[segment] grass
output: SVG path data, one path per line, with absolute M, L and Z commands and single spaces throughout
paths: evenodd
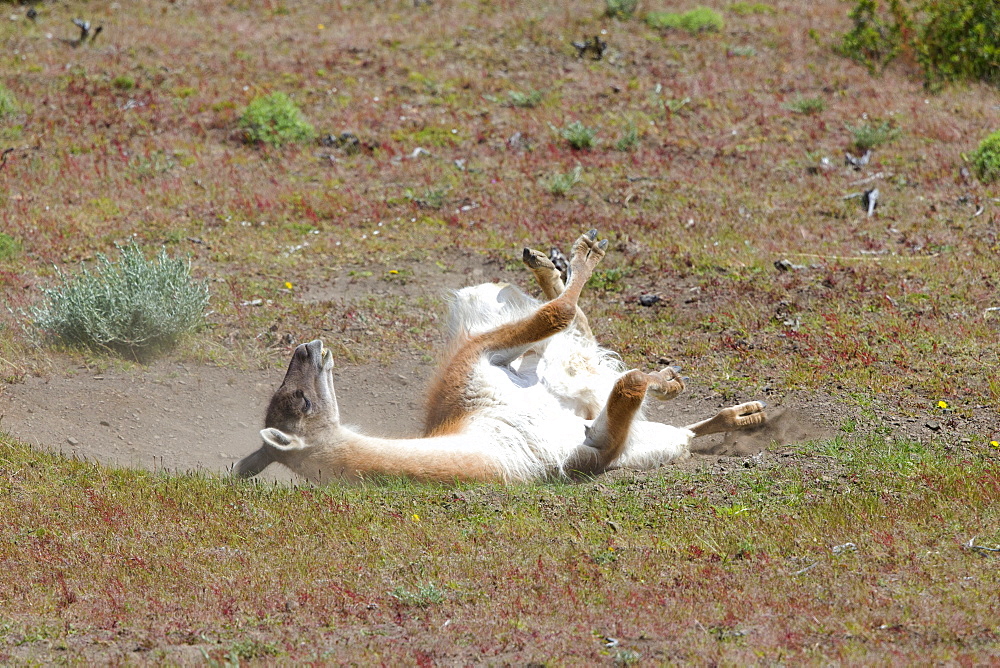
M 12 115 L 18 111 L 18 103 L 12 92 L 2 84 L 0 84 L 0 118 L 7 116 Z
M 725 26 L 724 20 L 718 12 L 710 8 L 701 6 L 686 12 L 666 12 L 660 11 L 647 13 L 645 21 L 650 27 L 658 29 L 680 29 L 692 34 L 707 32 L 720 32 Z
M 593 329 L 632 366 L 647 368 L 666 355 L 719 397 L 825 397 L 816 409 L 830 419 L 846 411 L 854 431 L 759 467 L 672 468 L 639 478 L 606 477 L 580 486 L 276 488 L 108 469 L 46 456 L 4 439 L 0 492 L 5 502 L 0 659 L 6 663 L 183 661 L 177 647 L 204 649 L 210 661 L 536 663 L 661 663 L 991 663 L 997 659 L 995 556 L 962 545 L 997 543 L 996 456 L 1000 319 L 982 315 L 996 306 L 1000 261 L 990 188 L 956 178 L 1000 103 L 995 87 L 954 87 L 939 95 L 913 85 L 911 66 L 899 60 L 877 78 L 807 34 L 835 36 L 851 29 L 842 1 L 821 0 L 803 14 L 756 3 L 719 4 L 733 35 L 665 33 L 636 18 L 609 23 L 613 59 L 578 61 L 567 42 L 598 33 L 605 4 L 574 0 L 554 10 L 538 3 L 397 3 L 390 12 L 345 2 L 336 16 L 312 3 L 214 3 L 129 6 L 91 47 L 72 49 L 25 21 L 3 21 L 0 36 L 20 52 L 5 62 L 4 91 L 18 106 L 0 119 L 2 171 L 0 238 L 14 241 L 0 263 L 0 384 L 61 367 L 92 369 L 94 354 L 38 347 L 28 314 L 59 277 L 127 239 L 192 260 L 191 273 L 212 291 L 207 323 L 172 354 L 182 363 L 277 366 L 287 362 L 282 333 L 304 341 L 322 334 L 347 365 L 435 357 L 445 308 L 438 262 L 467 282 L 460 256 L 484 278 L 529 285 L 522 269 L 503 268 L 523 246 L 561 245 L 591 226 L 612 238 L 604 286 L 583 296 Z M 357 152 L 291 142 L 279 150 L 243 143 L 242 112 L 255 98 L 282 90 L 323 135 L 357 137 Z M 837 157 L 858 136 L 883 139 L 880 217 L 867 218 L 853 199 L 858 173 L 807 168 L 800 156 Z M 558 133 L 568 119 L 621 134 L 578 151 Z M 45 4 L 45 22 L 67 27 L 91 5 L 75 0 Z M 343 276 L 358 282 L 357 291 L 317 303 L 306 294 Z M 822 93 L 822 115 L 782 109 Z M 527 112 L 509 90 L 545 95 Z M 755 49 L 753 58 L 729 58 L 729 42 Z M 637 305 L 639 294 L 664 295 L 657 309 Z M 630 122 L 641 141 L 617 145 Z M 778 272 L 773 263 L 783 259 L 802 268 Z M 217 26 L 240 28 L 240 45 Z
M 732 4 L 726 10 L 741 17 L 745 16 L 774 14 L 776 11 L 773 6 L 765 3 L 751 2 L 744 2 L 740 1 Z
M 0 261 L 6 260 L 12 258 L 18 254 L 21 249 L 21 245 L 18 240 L 4 233 L 0 232 Z
M 639 0 L 605 0 L 605 15 L 611 18 L 623 20 L 629 20 L 634 16 L 639 4 Z
M 739 46 L 733 46 L 728 49 L 727 53 L 732 56 L 745 57 L 753 57 L 757 55 L 757 51 L 755 47 L 747 45 L 741 45 Z
M 9 487 L 1 554 L 7 564 L 0 583 L 10 596 L 0 617 L 0 656 L 76 659 L 88 645 L 113 635 L 132 646 L 155 648 L 168 663 L 187 644 L 214 660 L 280 657 L 283 661 L 396 662 L 448 652 L 474 663 L 504 656 L 507 662 L 586 663 L 641 654 L 643 659 L 825 662 L 958 660 L 996 655 L 1000 647 L 989 617 L 993 597 L 968 593 L 994 591 L 1000 582 L 991 556 L 962 546 L 999 543 L 1000 471 L 997 460 L 966 462 L 932 448 L 877 439 L 812 450 L 760 467 L 733 466 L 720 488 L 711 469 L 666 469 L 647 476 L 573 485 L 479 486 L 455 489 L 401 484 L 322 488 L 231 484 L 205 477 L 159 475 L 67 461 L 0 438 L 0 470 Z

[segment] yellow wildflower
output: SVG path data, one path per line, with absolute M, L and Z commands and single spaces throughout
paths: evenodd
M 948 403 L 942 400 L 937 403 L 938 408 L 945 409 L 949 408 L 948 407 Z
M 287 280 L 284 285 L 286 289 L 290 289 L 289 290 L 293 289 L 293 285 L 291 282 L 287 282 Z
M 417 514 L 413 514 L 412 517 L 413 521 L 418 522 L 420 522 L 420 516 Z

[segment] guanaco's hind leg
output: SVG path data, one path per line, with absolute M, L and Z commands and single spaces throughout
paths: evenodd
M 430 388 L 430 395 L 435 402 L 429 407 L 425 427 L 426 436 L 457 432 L 465 415 L 463 396 L 471 370 L 482 354 L 487 353 L 494 365 L 505 365 L 520 357 L 532 345 L 565 329 L 572 323 L 578 312 L 577 303 L 584 287 L 598 264 L 604 256 L 608 244 L 607 240 L 598 241 L 596 229 L 578 237 L 574 244 L 569 284 L 555 298 L 539 307 L 530 316 L 469 338 L 453 355 L 448 365 L 442 369 Z
M 648 391 L 662 399 L 672 399 L 684 389 L 684 383 L 672 366 L 650 374 L 634 369 L 624 374 L 616 381 L 605 406 L 598 417 L 588 429 L 585 443 L 577 449 L 564 465 L 566 471 L 588 474 L 600 474 L 620 457 L 627 443 L 631 425 Z
M 696 437 L 717 433 L 744 429 L 762 424 L 767 420 L 764 411 L 765 403 L 754 401 L 723 409 L 715 416 L 706 420 L 685 427 L 694 433 Z
M 550 259 L 543 253 L 526 247 L 523 252 L 523 262 L 531 270 L 539 285 L 545 298 L 551 300 L 557 298 L 565 289 L 561 274 Z M 588 320 L 581 308 L 577 306 L 576 314 L 574 323 L 579 331 L 590 339 L 594 339 Z

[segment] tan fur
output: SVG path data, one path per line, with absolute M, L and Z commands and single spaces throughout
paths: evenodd
M 366 438 L 346 443 L 343 451 L 337 458 L 329 457 L 331 465 L 340 465 L 350 478 L 359 478 L 370 472 L 377 472 L 381 475 L 409 478 L 425 482 L 492 481 L 501 479 L 502 472 L 476 453 L 465 453 L 453 450 L 429 450 L 399 453 L 392 441 Z

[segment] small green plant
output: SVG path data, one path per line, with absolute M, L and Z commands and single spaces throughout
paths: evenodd
M 597 134 L 596 130 L 589 128 L 579 121 L 574 121 L 562 129 L 561 134 L 567 141 L 574 150 L 584 150 L 592 148 L 594 144 L 594 140 Z
M 924 68 L 929 83 L 945 80 L 981 80 L 994 85 L 1000 85 L 1000 4 L 995 0 L 938 0 L 919 6 L 927 14 L 919 32 L 919 40 L 916 46 L 918 59 Z
M 693 34 L 704 32 L 718 32 L 724 28 L 724 20 L 719 13 L 707 7 L 700 6 L 692 10 L 683 13 L 667 12 L 651 12 L 646 15 L 646 24 L 656 29 L 681 29 Z
M 853 24 L 852 29 L 842 35 L 840 44 L 835 48 L 838 53 L 864 65 L 871 74 L 880 74 L 891 61 L 899 54 L 903 44 L 902 37 L 902 22 L 899 18 L 903 9 L 898 0 L 890 0 L 890 12 L 895 19 L 886 19 L 879 10 L 879 0 L 859 0 L 848 16 Z
M 757 55 L 755 47 L 748 45 L 739 45 L 730 47 L 727 52 L 729 56 L 746 57 L 753 57 Z
M 666 109 L 670 111 L 670 113 L 675 114 L 681 111 L 685 107 L 691 103 L 691 97 L 686 97 L 682 99 L 671 98 L 663 100 L 663 104 Z
M 842 35 L 841 42 L 835 49 L 841 54 L 864 64 L 872 74 L 879 73 L 904 50 L 912 54 L 923 67 L 927 86 L 937 86 L 943 81 L 969 79 L 1000 85 L 1000 5 L 994 0 L 889 0 L 884 10 L 878 0 L 857 0 L 854 8 L 848 15 L 853 23 L 852 29 Z
M 512 107 L 529 108 L 535 107 L 540 104 L 543 98 L 542 92 L 535 90 L 531 90 L 527 92 L 513 91 L 508 91 L 508 96 L 507 105 Z
M 628 649 L 620 649 L 617 650 L 613 659 L 614 665 L 619 666 L 630 666 L 638 664 L 642 657 L 641 653 Z
M 582 167 L 577 165 L 574 169 L 568 172 L 560 173 L 555 173 L 544 179 L 543 185 L 548 192 L 556 196 L 565 196 L 575 185 L 581 181 Z
M 20 252 L 21 246 L 18 240 L 0 231 L 0 260 L 5 260 L 10 258 Z
M 275 146 L 279 146 L 291 143 L 311 141 L 315 136 L 315 129 L 303 116 L 300 110 L 286 94 L 278 92 L 270 95 L 254 99 L 246 108 L 239 121 L 239 125 L 243 129 L 245 140 L 249 143 L 259 142 Z
M 984 183 L 990 183 L 1000 179 L 1000 129 L 992 133 L 982 140 L 977 149 L 970 156 L 970 161 L 977 178 Z
M 0 118 L 16 113 L 18 109 L 18 105 L 15 96 L 0 82 Z
M 877 124 L 865 122 L 855 126 L 849 124 L 845 124 L 846 129 L 851 133 L 854 147 L 860 151 L 866 151 L 886 143 L 896 138 L 899 134 L 899 129 L 893 127 L 887 120 Z
M 762 3 L 740 2 L 736 2 L 728 7 L 728 11 L 740 16 L 745 16 L 757 14 L 775 14 L 775 8 L 770 5 Z
M 457 128 L 451 128 L 439 126 L 427 126 L 417 130 L 410 128 L 402 128 L 393 132 L 392 136 L 395 140 L 420 147 L 444 147 L 457 145 L 461 140 Z
M 605 0 L 605 15 L 610 18 L 614 18 L 622 20 L 628 20 L 633 17 L 638 7 L 639 0 Z
M 597 551 L 592 556 L 594 562 L 600 565 L 604 565 L 611 564 L 617 561 L 620 555 L 613 547 L 608 547 Z
M 419 195 L 411 189 L 407 189 L 404 195 L 406 199 L 413 202 L 422 208 L 439 209 L 445 204 L 448 192 L 451 188 L 426 189 L 423 194 Z
M 245 660 L 260 659 L 266 657 L 274 657 L 279 656 L 283 653 L 278 646 L 272 642 L 263 642 L 249 639 L 236 642 L 232 647 L 228 657 Z
M 615 146 L 616 150 L 621 151 L 629 151 L 635 148 L 639 142 L 639 137 L 637 129 L 633 126 L 629 125 L 621 137 L 616 141 Z
M 135 81 L 132 77 L 125 75 L 118 75 L 111 82 L 113 87 L 123 91 L 128 91 L 134 89 L 136 85 Z
M 396 587 L 389 595 L 406 605 L 423 608 L 442 603 L 444 600 L 444 593 L 433 584 L 430 583 L 425 585 L 421 585 L 417 590 L 412 591 L 403 587 Z
M 58 272 L 63 284 L 55 288 L 43 290 L 44 302 L 32 310 L 36 325 L 53 338 L 64 343 L 104 351 L 111 351 L 142 361 L 174 345 L 181 336 L 194 330 L 202 323 L 209 296 L 207 285 L 192 281 L 189 262 L 168 258 L 165 250 L 161 250 L 155 262 L 147 260 L 138 246 L 134 243 L 119 248 L 119 259 L 115 262 L 98 253 L 98 265 L 94 271 L 84 268 L 75 276 L 70 277 Z
M 818 97 L 806 98 L 802 97 L 798 97 L 782 106 L 787 109 L 796 113 L 807 115 L 813 115 L 821 112 L 826 109 L 826 104 L 822 97 Z
M 624 285 L 621 280 L 625 277 L 625 271 L 620 268 L 614 267 L 612 268 L 595 270 L 592 275 L 587 284 L 588 289 L 609 292 L 619 292 L 624 289 Z

